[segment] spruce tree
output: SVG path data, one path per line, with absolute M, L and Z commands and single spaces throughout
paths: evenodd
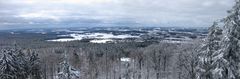
M 219 52 L 221 53 L 220 56 L 222 55 L 224 65 L 221 66 L 224 66 L 220 69 L 221 71 L 221 79 L 240 79 L 240 47 L 240 20 L 239 18 L 240 0 L 236 0 L 236 3 L 233 8 L 229 11 L 228 12 L 229 14 L 230 15 L 225 18 L 224 19 L 224 29 L 225 29 L 223 33 L 224 33 L 224 37 L 222 41 L 222 50 Z
M 222 34 L 222 28 L 221 30 L 219 26 L 218 28 L 218 22 L 214 22 L 214 23 L 209 29 L 208 37 L 206 38 L 204 42 L 205 42 L 202 46 L 198 54 L 197 69 L 197 78 L 200 79 L 214 79 L 214 77 L 212 73 L 213 69 L 214 69 L 213 67 L 213 63 L 214 59 L 213 61 L 214 53 L 216 52 L 220 49 L 220 45 L 219 45 L 221 40 Z
M 25 60 L 26 59 L 24 59 L 20 56 L 20 52 L 21 53 L 19 49 L 11 48 L 9 49 L 3 49 L 1 53 L 2 53 L 2 56 L 0 60 L 0 69 L 1 79 L 26 79 L 27 77 L 27 73 L 25 69 L 26 69 Z
M 240 35 L 240 20 L 239 18 L 240 0 L 236 0 L 236 2 L 232 9 L 228 11 L 229 15 L 221 21 L 223 24 L 223 33 L 220 43 L 213 44 L 211 43 L 215 43 L 214 41 L 215 35 L 213 34 L 212 36 L 213 31 L 210 31 L 210 33 L 208 36 L 209 41 L 211 41 L 212 37 L 213 39 L 212 41 L 214 42 L 207 42 L 207 49 L 204 50 L 207 52 L 201 53 L 200 53 L 199 57 L 201 61 L 199 62 L 200 66 L 196 67 L 202 72 L 198 76 L 202 79 L 240 79 Z M 216 48 L 218 49 L 215 49 L 215 46 L 217 46 Z M 218 48 L 219 47 L 220 45 L 220 48 Z M 210 56 L 210 60 L 209 58 Z
M 67 58 L 66 51 L 64 54 L 64 61 L 60 63 L 59 69 L 58 72 L 58 79 L 74 79 L 79 78 L 79 74 L 80 75 L 79 71 L 78 71 L 71 66 L 68 61 Z
M 17 78 L 17 75 L 16 75 L 19 69 L 18 65 L 16 61 L 16 57 L 15 59 L 12 53 L 13 52 L 10 52 L 6 50 L 2 50 L 1 54 L 2 53 L 3 54 L 0 60 L 0 79 L 13 79 Z
M 33 53 L 28 51 L 28 53 L 31 53 L 27 56 L 23 51 L 22 53 L 22 49 L 18 48 L 16 46 L 13 48 L 6 48 L 1 51 L 0 68 L 0 79 L 28 79 L 26 78 L 35 79 L 41 79 L 41 72 L 39 59 L 36 53 L 34 51 Z
M 28 63 L 29 71 L 28 69 L 29 77 L 32 79 L 41 79 L 41 73 L 42 75 L 41 71 L 41 68 L 40 63 L 41 63 L 39 59 L 40 59 L 38 56 L 38 54 L 32 51 L 27 51 L 29 52 L 28 59 Z

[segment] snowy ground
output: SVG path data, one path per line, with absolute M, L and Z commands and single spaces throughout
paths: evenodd
M 131 61 L 131 58 L 123 57 L 119 60 L 123 62 L 127 62 Z
M 107 39 L 103 39 L 99 40 L 92 40 L 89 42 L 94 43 L 102 43 L 113 42 L 115 40 Z
M 62 35 L 58 35 L 61 36 L 68 36 L 73 38 L 62 38 L 58 39 L 48 40 L 46 41 L 58 42 L 62 42 L 73 41 L 85 39 L 90 39 L 88 38 L 93 39 L 99 39 L 97 40 L 92 40 L 89 42 L 96 43 L 105 43 L 109 41 L 114 41 L 111 39 L 118 39 L 133 38 L 139 38 L 139 36 L 135 36 L 124 34 L 126 35 L 116 35 L 104 33 L 88 33 L 84 34 L 76 34 Z

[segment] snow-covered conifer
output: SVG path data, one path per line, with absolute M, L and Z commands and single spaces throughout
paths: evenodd
M 222 29 L 220 29 L 219 25 L 218 27 L 218 22 L 214 22 L 214 23 L 209 29 L 208 37 L 203 41 L 205 42 L 202 46 L 198 54 L 197 69 L 197 78 L 200 79 L 214 79 L 214 77 L 212 73 L 212 72 L 214 68 L 213 62 L 214 60 L 213 61 L 214 53 L 217 52 L 220 48 L 220 43 L 222 35 Z
M 222 62 L 224 63 L 221 68 L 216 69 L 220 74 L 221 72 L 221 78 L 219 79 L 240 79 L 240 17 L 239 19 L 240 13 L 240 0 L 236 0 L 236 3 L 230 11 L 228 11 L 229 14 L 230 15 L 225 18 L 224 19 L 224 28 L 225 30 L 223 32 L 224 36 L 222 42 L 222 48 L 218 57 L 222 58 L 223 60 Z
M 23 65 L 21 63 L 23 62 L 18 62 L 22 60 L 18 59 L 20 58 L 16 56 L 19 54 L 15 54 L 20 52 L 15 49 L 4 49 L 1 51 L 2 55 L 2 56 L 0 60 L 0 75 L 1 73 L 0 78 L 3 79 L 25 79 L 27 78 L 27 74 L 24 69 L 25 69 Z
M 216 41 L 218 42 L 214 42 L 216 35 L 212 34 L 211 33 L 215 32 L 211 30 L 208 36 L 208 41 L 205 47 L 205 51 L 201 52 L 199 56 L 200 61 L 199 64 L 201 65 L 196 68 L 203 74 L 199 74 L 199 77 L 205 77 L 200 79 L 240 79 L 240 17 L 239 19 L 240 13 L 240 0 L 236 0 L 236 3 L 231 10 L 228 11 L 229 15 L 225 18 L 222 20 L 223 26 L 223 30 L 221 40 L 220 42 Z M 211 77 L 205 78 L 207 75 Z M 217 40 L 219 39 L 218 37 Z M 209 58 L 210 56 L 210 60 Z
M 80 72 L 75 69 L 71 66 L 67 60 L 67 56 L 65 51 L 64 56 L 64 61 L 60 63 L 60 65 L 58 73 L 58 79 L 75 79 L 79 78 Z
M 29 52 L 28 61 L 28 65 L 29 69 L 28 72 L 30 76 L 31 79 L 41 79 L 41 70 L 40 61 L 38 57 L 38 54 L 32 51 L 27 51 Z

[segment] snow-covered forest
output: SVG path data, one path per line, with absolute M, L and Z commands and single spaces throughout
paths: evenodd
M 95 44 L 97 43 L 80 43 L 79 41 L 63 42 L 36 42 L 14 39 L 4 40 L 0 40 L 0 79 L 240 79 L 240 0 L 236 0 L 234 5 L 231 9 L 227 11 L 228 15 L 222 19 L 216 20 L 209 28 L 207 37 L 203 39 L 197 39 L 182 43 L 171 43 L 164 41 L 157 43 L 150 43 L 146 42 L 142 43 L 133 42 L 111 43 Z

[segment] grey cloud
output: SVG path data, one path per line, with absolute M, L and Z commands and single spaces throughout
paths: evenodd
M 24 24 L 32 24 L 32 27 L 34 27 L 33 23 L 38 24 L 69 24 L 76 25 L 82 23 L 91 25 L 95 24 L 96 25 L 127 25 L 125 24 L 134 25 L 144 25 L 167 26 L 210 26 L 214 20 L 220 19 L 227 15 L 225 10 L 229 10 L 234 3 L 234 0 L 95 0 L 87 0 L 89 1 L 83 0 L 59 0 L 57 3 L 56 0 L 12 0 L 6 1 L 0 0 L 0 30 L 3 25 L 8 23 L 11 24 L 21 23 Z

